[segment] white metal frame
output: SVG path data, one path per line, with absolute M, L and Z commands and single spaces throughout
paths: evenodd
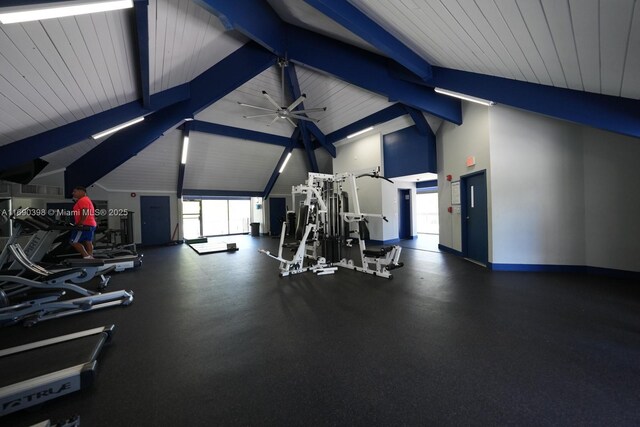
M 302 239 L 298 243 L 293 256 L 290 260 L 283 258 L 283 251 L 287 229 L 287 222 L 283 223 L 277 256 L 264 249 L 259 250 L 280 262 L 280 277 L 311 271 L 319 275 L 332 274 L 340 267 L 387 278 L 392 278 L 391 270 L 403 266 L 399 261 L 401 247 L 397 245 L 388 246 L 377 251 L 367 250 L 365 243 L 357 230 L 350 232 L 357 235 L 360 257 L 360 267 L 351 259 L 342 258 L 338 261 L 328 262 L 324 254 L 320 254 L 322 234 L 326 232 L 330 215 L 348 224 L 358 223 L 372 217 L 386 219 L 380 214 L 361 213 L 357 192 L 356 180 L 357 176 L 353 173 L 329 174 L 309 173 L 306 183 L 292 187 L 292 199 L 295 205 L 296 196 L 304 196 L 303 205 L 309 207 L 308 217 Z M 350 211 L 342 211 L 342 205 L 328 207 L 327 202 L 323 197 L 322 191 L 329 188 L 332 195 L 346 194 L 349 199 Z M 350 236 L 340 235 L 338 245 L 351 246 L 353 240 Z M 378 177 L 377 170 L 367 176 Z

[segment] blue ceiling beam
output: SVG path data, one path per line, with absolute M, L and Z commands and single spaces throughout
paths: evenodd
M 66 168 L 65 175 L 65 188 L 70 189 L 77 185 L 89 186 L 116 168 L 141 151 L 167 131 L 181 122 L 186 118 L 190 118 L 244 83 L 274 64 L 276 59 L 273 55 L 253 42 L 249 42 L 222 60 L 193 80 L 189 85 L 191 99 L 167 107 L 147 116 L 144 121 L 116 133 Z
M 253 197 L 262 197 L 263 192 L 257 191 L 251 191 L 219 190 L 189 189 L 184 189 L 182 195 L 186 197 L 201 197 L 208 198 L 206 197 L 217 198 L 228 198 L 226 199 Z
M 185 149 L 184 144 L 184 138 L 189 138 L 190 131 L 190 127 L 191 121 L 186 121 L 182 127 L 183 134 L 182 135 L 183 139 L 182 140 L 182 149 L 180 155 L 180 160 L 178 173 L 177 186 L 177 197 L 181 198 L 183 193 L 184 179 L 186 171 L 186 164 L 182 162 L 182 156 L 184 155 L 183 150 Z
M 372 126 L 389 121 L 393 119 L 408 114 L 405 108 L 401 103 L 397 103 L 370 115 L 353 123 L 335 131 L 327 135 L 327 141 L 333 144 L 345 138 L 349 135 Z
M 220 0 L 194 0 L 194 2 L 218 17 L 227 30 L 236 30 L 258 43 L 278 56 L 285 56 L 286 48 L 285 34 L 282 27 L 284 23 L 265 0 L 244 0 L 240 1 Z
M 219 135 L 234 138 L 260 142 L 270 144 L 286 147 L 290 146 L 290 138 L 277 135 L 270 134 L 244 129 L 208 122 L 195 120 L 190 122 L 190 130 L 199 132 Z
M 190 82 L 191 104 L 194 115 L 200 112 L 276 63 L 277 57 L 253 42 L 248 42 L 204 72 Z
M 421 111 L 419 111 L 413 108 L 408 106 L 403 106 L 412 119 L 418 131 L 422 135 L 434 135 L 434 134 L 430 126 Z
M 306 122 L 298 123 L 304 147 L 306 152 L 309 163 L 309 168 L 311 172 L 319 172 L 317 161 L 314 150 L 312 144 L 309 132 L 306 127 Z
M 65 195 L 70 195 L 70 191 L 76 186 L 89 186 L 140 152 L 154 141 L 162 136 L 164 132 L 177 124 L 189 115 L 189 101 L 184 101 L 148 115 L 145 120 L 133 126 L 125 128 L 114 134 L 67 167 L 64 173 L 65 181 Z
M 461 105 L 459 101 L 435 93 L 430 89 L 414 83 L 392 77 L 388 71 L 389 58 L 384 57 L 312 32 L 284 23 L 266 1 L 260 0 L 231 1 L 226 0 L 194 0 L 216 15 L 223 23 L 227 29 L 236 29 L 279 56 L 285 56 L 299 63 L 325 74 L 329 74 L 367 90 L 387 96 L 392 101 L 399 101 L 418 109 L 456 124 L 462 124 Z
M 431 65 L 358 9 L 346 0 L 306 0 L 304 1 L 364 40 L 412 72 L 424 81 L 430 79 L 432 74 Z
M 309 162 L 309 165 L 312 172 L 318 172 L 317 162 L 313 148 L 309 131 L 306 125 L 308 123 L 303 120 L 298 120 L 298 127 Z M 296 100 L 302 95 L 300 89 L 294 65 L 291 64 L 285 68 L 285 79 L 293 99 Z M 304 110 L 304 102 L 302 102 L 293 110 Z M 326 143 L 326 137 L 325 139 L 325 145 Z
M 288 26 L 288 53 L 290 60 L 368 90 L 386 96 L 391 101 L 397 101 L 456 124 L 462 124 L 461 101 L 435 93 L 431 88 L 404 80 L 392 77 L 389 72 L 387 58 L 294 26 Z
M 148 0 L 134 0 L 135 17 L 138 53 L 139 73 L 139 79 L 142 95 L 142 106 L 148 109 L 151 103 L 150 94 L 149 57 L 149 42 L 148 19 Z
M 433 79 L 428 83 L 436 87 L 447 89 L 533 112 L 633 137 L 640 138 L 640 100 L 636 100 L 548 86 L 479 74 L 437 67 L 433 67 Z
M 0 171 L 46 155 L 85 140 L 92 135 L 144 115 L 150 114 L 152 110 L 143 108 L 138 101 L 134 101 L 85 118 L 0 147 Z M 151 109 L 161 109 L 167 106 L 189 98 L 189 88 L 188 83 L 151 96 Z
M 186 165 L 181 163 L 179 165 L 178 175 L 177 190 L 177 197 L 180 198 L 183 196 L 184 177 L 186 170 Z
M 285 148 L 282 153 L 268 182 L 260 197 L 267 198 L 272 190 L 280 174 L 279 171 L 287 156 L 293 149 L 298 143 L 300 136 L 301 132 L 299 128 L 296 128 L 293 133 L 290 139 L 290 146 Z
M 334 158 L 336 157 L 336 149 L 333 145 L 328 142 L 326 137 L 322 131 L 318 127 L 315 123 L 309 121 L 306 125 L 307 129 L 314 135 L 318 144 L 322 147 Z

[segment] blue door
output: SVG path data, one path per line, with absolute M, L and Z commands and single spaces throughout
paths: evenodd
M 270 228 L 270 235 L 280 235 L 282 227 L 282 223 L 286 220 L 286 202 L 285 198 L 273 197 L 269 199 L 269 206 Z
M 461 177 L 462 201 L 462 251 L 464 256 L 472 260 L 480 263 L 486 265 L 488 261 L 488 234 L 487 201 L 486 176 L 484 170 L 482 172 L 464 177 Z
M 141 216 L 141 230 L 142 244 L 146 246 L 157 245 L 168 243 L 171 238 L 170 213 L 170 201 L 169 196 L 140 196 Z
M 406 189 L 401 189 L 398 194 L 399 202 L 399 239 L 412 239 L 411 230 L 411 191 Z

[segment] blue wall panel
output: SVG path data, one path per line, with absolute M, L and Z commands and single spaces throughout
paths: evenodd
M 433 173 L 437 173 L 436 156 L 436 143 L 434 134 L 424 135 L 420 134 L 419 130 L 414 126 L 406 128 L 383 136 L 384 175 L 389 178 L 429 172 Z

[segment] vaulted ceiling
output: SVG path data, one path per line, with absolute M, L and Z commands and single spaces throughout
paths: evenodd
M 462 124 L 460 101 L 434 92 L 433 87 L 445 88 L 525 110 L 640 138 L 640 3 L 636 0 L 267 0 L 134 0 L 134 9 L 0 26 L 0 171 L 40 157 L 50 162 L 47 171 L 64 170 L 67 186 L 98 183 L 109 189 L 132 189 L 264 195 L 272 191 L 281 192 L 304 179 L 307 170 L 327 170 L 337 142 L 353 131 L 398 118 L 435 132 L 443 120 Z M 273 117 L 243 118 L 260 112 L 239 103 L 271 108 L 262 91 L 286 106 L 304 92 L 304 109 L 326 107 L 326 111 L 308 114 L 319 122 L 299 121 L 297 129 L 283 119 L 272 123 Z M 146 120 L 96 141 L 90 135 L 144 115 Z M 190 136 L 189 162 L 180 166 L 183 135 Z M 277 172 L 290 150 L 294 150 L 291 162 L 283 174 Z M 277 58 L 289 59 L 283 81 Z M 36 3 L 32 0 L 6 0 L 7 5 Z

